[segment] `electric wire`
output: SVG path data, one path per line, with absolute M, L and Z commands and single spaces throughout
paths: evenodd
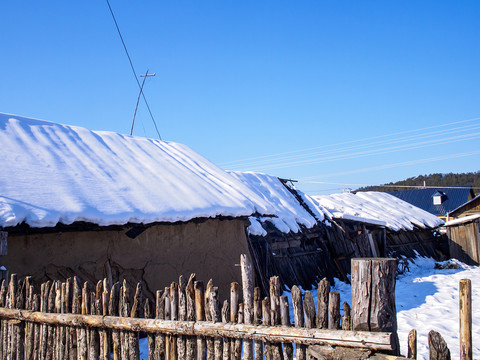
M 304 177 L 297 179 L 300 182 L 305 182 L 309 180 L 318 179 L 329 178 L 334 177 L 361 173 L 371 171 L 381 170 L 413 165 L 437 161 L 441 161 L 451 159 L 471 156 L 480 154 L 480 150 L 475 151 L 453 154 L 429 158 L 421 159 L 417 159 L 409 161 L 390 164 L 386 164 L 372 167 L 358 169 L 340 172 L 334 173 L 316 175 L 312 176 Z
M 118 33 L 124 48 L 126 55 L 128 59 L 133 73 L 143 99 L 145 103 L 156 130 L 157 133 L 160 140 L 162 140 L 161 136 L 158 129 L 157 125 L 150 108 L 140 83 L 132 61 L 128 51 L 122 35 L 118 24 L 112 8 L 109 2 L 109 0 L 106 0 L 108 6 L 114 22 Z
M 323 157 L 299 161 L 295 161 L 277 164 L 261 166 L 261 171 L 286 168 L 303 166 L 343 160 L 348 160 L 377 155 L 382 155 L 395 152 L 405 151 L 445 144 L 471 140 L 480 138 L 480 132 L 468 134 L 433 140 L 412 144 L 389 147 L 366 151 L 333 156 Z
M 393 133 L 359 139 L 353 140 L 337 143 L 325 145 L 291 151 L 274 154 L 253 157 L 232 161 L 225 162 L 218 164 L 221 166 L 236 166 L 249 165 L 253 162 L 251 160 L 262 161 L 258 159 L 266 159 L 263 161 L 271 161 L 270 158 L 284 158 L 281 156 L 286 155 L 294 154 L 316 150 L 326 148 L 337 147 L 341 145 L 350 144 L 368 141 L 376 139 L 386 138 L 404 134 L 407 134 L 438 128 L 480 120 L 480 118 L 475 118 L 471 119 L 458 121 L 411 130 L 402 131 Z M 419 135 L 412 135 L 415 136 L 422 136 L 421 134 Z M 387 142 L 390 140 L 386 140 L 382 142 Z M 448 131 L 448 129 L 444 131 Z
M 319 158 L 308 159 L 315 156 L 332 154 L 345 152 L 349 150 L 367 149 L 379 145 L 386 144 L 390 145 L 405 142 L 410 142 L 414 140 L 424 139 L 437 137 L 446 133 L 451 134 L 472 130 L 479 129 L 480 125 L 473 124 L 471 125 L 437 131 L 430 134 L 422 134 L 409 136 L 401 138 L 373 143 L 342 148 L 302 155 L 291 155 L 291 156 L 275 160 L 268 161 L 264 160 L 247 164 L 243 164 L 242 166 L 259 166 L 264 165 L 268 168 L 275 168 L 274 165 L 279 165 L 283 167 L 285 165 L 309 163 Z M 412 146 L 420 144 L 432 143 L 432 145 L 445 142 L 445 138 L 438 139 L 428 142 L 408 144 L 395 147 L 388 147 L 376 149 L 365 152 L 361 152 L 349 153 L 341 155 L 337 155 L 337 157 L 348 157 L 353 155 L 371 153 L 375 153 L 391 149 L 404 147 L 408 150 Z M 477 135 L 480 133 L 470 134 L 472 133 L 463 135 L 456 137 L 459 138 L 463 137 L 467 138 L 473 135 Z M 296 161 L 295 163 L 282 161 L 283 160 L 288 160 L 301 159 L 303 158 L 306 160 Z M 326 159 L 334 158 L 336 157 L 325 158 Z M 446 139 L 452 139 L 452 137 Z

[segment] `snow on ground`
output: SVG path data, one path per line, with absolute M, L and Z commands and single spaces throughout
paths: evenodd
M 0 173 L 0 226 L 14 226 L 24 221 L 32 227 L 54 226 L 59 222 L 67 224 L 77 221 L 85 221 L 101 225 L 140 223 L 187 221 L 193 218 L 224 216 L 248 216 L 256 212 L 271 216 L 273 209 L 242 183 L 186 146 L 181 144 L 102 131 L 92 131 L 82 128 L 0 113 L 0 162 L 5 165 Z
M 396 298 L 398 329 L 402 355 L 407 353 L 407 337 L 410 330 L 415 328 L 417 332 L 418 359 L 429 360 L 427 335 L 430 330 L 436 330 L 443 336 L 451 352 L 452 359 L 460 359 L 459 340 L 459 279 L 472 279 L 472 309 L 473 331 L 473 359 L 480 359 L 480 302 L 480 266 L 468 266 L 455 260 L 440 263 L 458 264 L 459 269 L 435 269 L 435 260 L 420 257 L 409 263 L 407 271 L 397 279 L 396 288 Z M 335 285 L 330 290 L 340 292 L 342 305 L 345 300 L 351 305 L 351 286 L 336 279 Z M 148 353 L 148 346 L 146 338 L 140 341 L 141 359 L 147 359 Z M 283 294 L 289 296 L 290 303 L 291 319 L 293 319 L 293 310 L 289 291 Z M 312 293 L 316 302 L 316 289 Z
M 341 218 L 379 225 L 383 225 L 395 231 L 404 230 L 411 230 L 415 227 L 422 228 L 433 228 L 443 225 L 443 220 L 390 194 L 371 191 L 369 192 L 347 193 L 341 193 L 322 196 L 313 196 L 313 199 L 330 212 L 334 218 Z

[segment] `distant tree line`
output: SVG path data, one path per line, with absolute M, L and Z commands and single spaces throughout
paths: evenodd
M 390 183 L 377 186 L 362 187 L 354 191 L 372 191 L 389 192 L 399 190 L 408 190 L 404 186 L 423 187 L 424 185 L 429 186 L 443 187 L 462 186 L 471 186 L 475 188 L 480 188 L 480 171 L 475 172 L 463 173 L 453 174 L 455 173 L 449 173 L 445 174 L 437 173 L 408 178 L 405 180 Z M 480 193 L 479 189 L 474 189 L 474 193 L 476 194 Z M 394 186 L 399 186 L 398 188 Z

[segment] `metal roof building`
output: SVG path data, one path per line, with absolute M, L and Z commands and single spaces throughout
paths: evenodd
M 475 196 L 471 187 L 472 186 L 464 187 L 432 188 L 427 188 L 389 192 L 389 194 L 393 195 L 405 201 L 439 217 L 446 217 L 449 212 L 452 211 L 470 200 Z

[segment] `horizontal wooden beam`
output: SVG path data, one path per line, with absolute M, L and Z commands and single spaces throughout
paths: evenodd
M 31 322 L 43 324 L 79 327 L 88 327 L 152 333 L 161 333 L 173 335 L 201 336 L 210 337 L 222 337 L 263 341 L 275 343 L 283 342 L 310 345 L 325 345 L 364 348 L 373 350 L 390 351 L 392 347 L 391 342 L 392 334 L 383 332 L 372 332 L 312 329 L 278 326 L 273 327 L 265 326 L 228 323 L 220 323 L 185 321 L 174 321 L 107 316 L 46 313 L 27 310 L 0 308 L 0 318 Z

